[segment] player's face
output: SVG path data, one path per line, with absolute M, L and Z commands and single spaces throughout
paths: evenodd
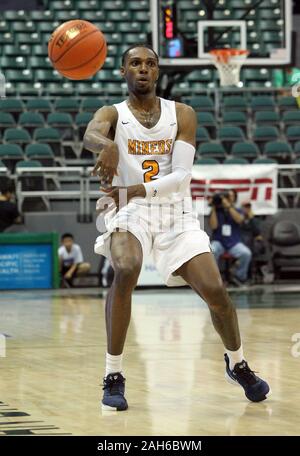
M 130 50 L 126 58 L 125 65 L 121 69 L 121 73 L 127 82 L 129 91 L 141 94 L 151 93 L 154 89 L 159 73 L 158 63 L 156 57 L 150 49 L 141 47 Z

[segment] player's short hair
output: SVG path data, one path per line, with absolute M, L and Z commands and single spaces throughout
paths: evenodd
M 0 193 L 4 195 L 8 193 L 14 193 L 15 191 L 15 185 L 13 181 L 6 176 L 5 176 L 1 178 L 0 183 Z
M 136 43 L 129 47 L 122 55 L 122 66 L 124 66 L 126 61 L 126 58 L 130 50 L 140 47 L 150 49 L 156 57 L 157 63 L 159 63 L 159 57 L 152 47 L 152 46 L 146 43 Z
M 66 238 L 70 238 L 74 239 L 74 236 L 70 233 L 65 233 L 61 236 L 61 240 L 64 240 Z

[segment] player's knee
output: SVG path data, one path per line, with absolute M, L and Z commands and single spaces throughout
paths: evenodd
M 205 285 L 203 292 L 202 291 L 203 296 L 207 303 L 210 309 L 211 310 L 217 313 L 222 312 L 230 305 L 230 301 L 226 290 L 224 285 L 221 280 Z
M 140 272 L 141 268 L 141 264 L 138 258 L 130 257 L 127 261 L 126 258 L 121 258 L 114 262 L 115 279 L 117 284 L 118 284 L 124 288 L 133 288 L 136 286 Z

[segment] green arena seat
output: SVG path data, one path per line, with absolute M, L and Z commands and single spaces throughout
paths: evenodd
M 217 158 L 225 158 L 226 156 L 226 151 L 224 147 L 221 143 L 212 142 L 208 142 L 199 145 L 197 152 L 202 156 Z
M 16 166 L 18 168 L 23 168 L 38 167 L 42 167 L 42 163 L 37 160 L 22 160 L 18 162 Z
M 90 0 L 78 0 L 80 1 L 76 1 L 76 9 L 81 12 L 79 13 L 81 14 L 86 11 L 88 12 L 97 11 L 99 8 L 99 6 L 97 2 L 94 2 Z M 101 9 L 102 7 L 105 12 L 106 10 L 106 8 L 105 10 L 101 4 Z
M 274 111 L 257 111 L 259 112 L 255 112 L 254 120 L 257 125 L 270 125 L 279 127 L 280 125 L 280 116 L 278 112 Z
M 201 158 L 197 158 L 194 163 L 196 165 L 213 165 L 220 164 L 220 163 L 217 159 L 208 157 L 199 157 Z
M 3 20 L 8 21 L 17 21 L 24 20 L 24 21 L 28 19 L 27 12 L 26 10 L 26 12 L 23 10 L 5 10 L 1 12 L 1 17 L 2 15 Z
M 42 82 L 55 82 L 59 81 L 61 82 L 63 77 L 56 72 L 56 71 L 51 69 L 47 70 L 41 69 L 37 69 L 36 71 L 35 69 L 34 75 L 35 81 Z
M 297 141 L 294 145 L 294 152 L 296 156 L 300 156 L 300 141 Z
M 54 128 L 43 127 L 35 129 L 34 135 L 34 139 L 38 142 L 48 142 L 52 140 L 55 141 L 60 141 L 61 138 L 58 130 Z
M 44 126 L 44 118 L 40 113 L 34 112 L 24 112 L 20 115 L 19 120 L 19 125 L 26 128 L 28 132 L 32 133 L 35 128 L 39 127 Z
M 73 123 L 71 115 L 68 113 L 59 113 L 56 112 L 48 114 L 47 118 L 47 122 L 49 126 L 54 127 L 72 127 Z
M 138 33 L 142 32 L 142 25 L 138 22 L 134 22 L 134 21 L 132 22 L 122 22 L 118 24 L 114 25 L 114 27 L 117 25 L 117 31 L 123 33 L 131 33 L 133 32 Z
M 0 127 L 1 131 L 6 128 L 13 127 L 16 125 L 15 120 L 11 113 L 7 112 L 0 112 Z
M 266 157 L 269 158 L 274 158 L 281 162 L 290 162 L 292 157 L 293 152 L 291 147 L 289 143 L 280 141 L 272 141 L 265 144 L 263 152 Z
M 96 111 L 104 105 L 105 105 L 105 101 L 103 99 L 95 98 L 85 98 L 82 100 L 81 109 L 84 111 L 94 112 Z
M 219 139 L 222 142 L 239 142 L 245 140 L 245 136 L 243 131 L 240 127 L 232 126 L 224 126 L 219 129 L 218 133 Z
M 100 9 L 100 10 L 95 11 L 91 10 L 87 11 L 81 11 L 80 14 L 81 18 L 85 20 L 93 22 L 96 21 L 105 21 L 106 19 L 106 11 L 104 11 Z
M 36 31 L 36 27 L 33 21 L 18 21 L 13 23 L 13 32 L 18 34 L 21 33 L 33 33 Z
M 296 109 L 294 110 L 299 110 L 299 108 L 295 97 L 291 96 L 285 96 L 287 97 L 282 97 L 278 99 L 278 106 L 280 110 L 291 110 Z
M 223 115 L 223 119 L 222 121 L 223 125 L 229 125 L 238 126 L 244 129 L 246 129 L 247 125 L 247 120 L 248 120 L 246 115 L 245 112 L 237 111 L 225 111 Z
M 32 72 L 28 69 L 18 70 L 9 69 L 11 70 L 6 70 L 5 74 L 6 78 L 7 81 L 12 82 L 33 82 L 32 76 Z
M 26 57 L 22 56 L 12 57 L 2 56 L 0 60 L 0 67 L 5 70 L 8 69 L 22 69 L 27 68 L 27 61 Z
M 44 144 L 41 143 L 37 144 L 31 144 L 25 147 L 25 153 L 26 157 L 30 160 L 32 159 L 36 159 L 40 161 L 40 163 L 44 166 L 54 166 L 55 164 L 55 159 L 54 154 L 49 144 Z
M 93 113 L 91 112 L 80 112 L 82 113 L 78 113 L 75 118 L 75 124 L 78 130 L 78 132 L 79 140 L 82 141 L 84 135 L 88 124 L 92 119 L 93 117 Z
M 264 126 L 260 127 L 254 128 L 253 139 L 255 142 L 259 142 L 262 141 L 262 142 L 275 140 L 279 138 L 279 132 L 277 127 L 267 126 Z
M 37 111 L 45 113 L 48 113 L 52 111 L 52 106 L 50 102 L 50 101 L 45 98 L 34 98 L 28 100 L 26 106 L 28 111 Z
M 282 118 L 284 125 L 285 129 L 286 128 L 292 125 L 300 125 L 300 111 L 293 110 L 291 111 L 285 111 L 283 114 Z
M 198 122 L 200 126 L 208 128 L 208 131 L 212 132 L 215 137 L 215 133 L 217 125 L 216 121 L 212 113 L 210 112 L 198 112 L 197 115 Z
M 54 104 L 54 107 L 56 111 L 64 112 L 68 113 L 77 113 L 79 109 L 79 103 L 78 99 L 74 98 L 72 98 L 66 97 L 68 98 L 57 99 Z
M 228 165 L 232 164 L 244 165 L 249 164 L 249 161 L 247 159 L 243 158 L 234 157 L 232 158 L 226 158 L 223 163 L 223 164 Z
M 47 46 L 44 44 L 34 44 L 31 46 L 32 52 L 32 56 L 43 56 L 45 59 L 47 55 Z
M 14 42 L 14 37 L 12 33 L 8 32 L 0 32 L 0 45 L 2 44 L 4 45 L 9 44 L 13 44 Z
M 41 41 L 41 37 L 39 33 L 35 32 L 33 33 L 19 33 L 15 35 L 19 44 L 19 45 L 26 44 L 39 44 Z
M 39 128 L 37 128 L 34 132 L 33 137 L 36 142 L 43 143 L 50 143 L 54 152 L 55 156 L 61 156 L 62 151 L 61 144 L 61 135 L 59 131 L 55 128 L 47 127 L 43 127 Z
M 78 12 L 75 10 L 67 10 L 63 9 L 65 10 L 56 10 L 54 11 L 54 15 L 55 21 L 57 21 L 61 23 L 64 22 L 71 20 L 77 19 L 78 17 Z M 95 15 L 94 13 L 94 19 L 92 20 L 95 20 Z
M 49 10 L 33 10 L 27 12 L 28 16 L 28 19 L 37 22 L 41 22 L 52 21 L 54 20 L 54 16 L 53 11 Z
M 128 3 L 127 1 L 119 0 L 108 0 L 110 1 L 105 0 L 101 2 L 101 7 L 105 10 L 111 11 L 109 10 L 116 11 L 122 11 L 128 7 Z
M 128 0 L 126 3 L 126 7 L 130 10 L 135 10 L 143 11 L 143 10 L 147 11 L 149 8 L 149 4 L 148 0 Z
M 120 11 L 116 14 L 116 12 L 112 11 L 107 11 L 106 14 L 106 19 L 113 22 L 130 22 L 132 19 L 132 14 L 127 8 L 126 10 Z
M 205 142 L 210 140 L 211 139 L 208 131 L 205 127 L 198 127 L 196 131 L 196 136 L 197 142 Z
M 275 108 L 275 102 L 273 98 L 268 96 L 256 96 L 252 97 L 250 105 L 253 112 L 254 111 L 264 110 L 267 111 L 274 110 Z
M 42 56 L 30 56 L 28 59 L 28 66 L 33 69 L 50 69 L 51 67 L 50 61 L 49 61 L 48 57 Z
M 0 144 L 0 157 L 2 161 L 5 158 L 12 158 L 14 157 L 18 159 L 23 158 L 23 151 L 20 145 L 16 144 Z
M 13 173 L 15 169 L 15 167 L 19 160 L 21 160 L 24 158 L 23 151 L 20 145 L 14 144 L 1 144 L 0 147 L 0 158 L 3 163 L 9 170 L 9 171 Z
M 260 157 L 262 158 L 258 158 L 253 161 L 253 164 L 278 164 L 277 160 L 270 158 Z
M 230 96 L 224 98 L 224 109 L 227 111 L 231 110 L 232 111 L 247 111 L 248 109 L 247 103 L 245 99 L 243 97 L 239 96 Z
M 12 56 L 18 57 L 19 56 L 27 56 L 31 54 L 31 46 L 29 45 L 23 45 L 19 46 L 12 44 L 7 44 L 3 46 L 3 50 L 2 55 L 7 57 Z
M 4 132 L 4 140 L 8 143 L 23 144 L 27 144 L 31 142 L 31 138 L 30 135 L 27 130 L 20 128 L 7 128 Z
M 57 0 L 52 0 L 49 2 L 49 6 L 50 10 L 54 11 L 57 10 L 65 10 L 63 11 L 69 10 L 73 10 L 74 8 L 73 2 L 71 2 L 67 0 L 61 0 L 63 1 Z
M 289 126 L 287 129 L 286 133 L 286 137 L 288 141 L 292 141 L 292 142 L 300 140 L 300 127 L 299 125 L 297 126 Z
M 257 157 L 259 154 L 259 150 L 256 144 L 251 142 L 237 142 L 232 145 L 231 154 L 236 157 L 243 158 L 253 159 Z
M 200 96 L 194 97 L 188 100 L 188 104 L 198 111 L 205 111 L 207 112 L 216 110 L 212 99 L 208 96 L 202 95 L 204 96 Z

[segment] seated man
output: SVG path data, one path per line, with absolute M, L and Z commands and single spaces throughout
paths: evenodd
M 90 264 L 83 261 L 83 257 L 80 245 L 74 243 L 73 235 L 69 233 L 62 234 L 61 240 L 62 244 L 58 251 L 59 258 L 60 262 L 60 268 L 62 280 L 62 285 L 68 287 L 73 285 L 73 278 L 75 277 L 87 275 L 90 270 Z
M 238 259 L 238 265 L 234 272 L 234 283 L 238 285 L 247 281 L 248 277 L 248 271 L 252 256 L 250 249 L 246 245 L 241 242 L 241 232 L 240 225 L 244 222 L 244 217 L 241 210 L 235 208 L 234 205 L 237 198 L 236 190 L 231 190 L 225 194 L 215 195 L 212 199 L 212 208 L 209 220 L 209 224 L 212 230 L 212 239 L 211 246 L 217 262 L 219 262 L 220 257 L 223 253 L 227 252 Z

